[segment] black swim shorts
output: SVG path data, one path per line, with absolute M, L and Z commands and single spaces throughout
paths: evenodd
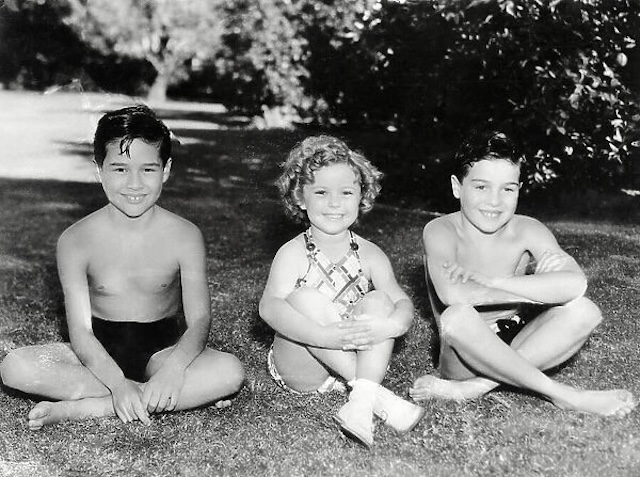
M 111 321 L 92 316 L 92 325 L 94 335 L 122 370 L 125 376 L 129 379 L 139 382 L 145 382 L 145 370 L 149 360 L 154 353 L 171 346 L 177 342 L 182 334 L 181 324 L 177 317 L 169 317 L 153 322 Z

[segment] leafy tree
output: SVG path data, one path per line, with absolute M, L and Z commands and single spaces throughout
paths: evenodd
M 278 110 L 283 121 L 313 117 L 333 117 L 329 110 L 330 106 L 319 90 L 312 87 L 314 80 L 312 74 L 313 62 L 319 60 L 319 55 L 313 48 L 320 34 L 335 47 L 351 43 L 359 34 L 362 27 L 361 18 L 369 15 L 370 10 L 379 3 L 375 0 L 341 0 L 325 1 L 303 0 L 244 0 L 238 1 L 228 0 L 226 7 L 227 29 L 224 39 L 227 49 L 219 65 L 236 86 L 235 104 L 255 112 L 261 108 L 265 114 Z
M 71 11 L 63 20 L 75 29 L 88 44 L 107 54 L 115 52 L 123 56 L 143 59 L 149 62 L 155 70 L 156 76 L 149 91 L 149 99 L 164 100 L 168 86 L 188 76 L 190 70 L 214 54 L 220 46 L 220 38 L 222 31 L 222 21 L 219 8 L 220 2 L 213 0 L 120 0 L 116 2 L 109 0 L 67 0 Z
M 336 36 L 332 29 L 316 21 L 315 36 L 306 36 L 309 42 L 307 66 L 311 72 L 308 90 L 331 105 L 334 117 L 346 119 L 350 124 L 378 124 L 405 136 L 405 142 L 411 145 L 438 142 L 451 149 L 471 128 L 497 125 L 509 127 L 523 141 L 530 160 L 526 181 L 534 188 L 557 182 L 566 185 L 589 185 L 598 188 L 620 184 L 629 168 L 631 150 L 640 115 L 637 86 L 634 92 L 625 68 L 632 59 L 640 29 L 640 4 L 634 0 L 434 0 L 430 1 L 374 2 L 355 25 L 358 35 L 344 35 L 339 42 L 331 41 Z M 438 166 L 432 160 L 420 164 L 430 175 Z M 399 161 L 412 161 L 405 151 L 397 151 Z M 414 164 L 406 164 L 411 176 L 416 177 Z
M 533 184 L 546 184 L 561 174 L 563 183 L 586 184 L 599 187 L 619 183 L 628 167 L 633 135 L 638 126 L 638 110 L 637 95 L 624 83 L 622 72 L 628 61 L 628 53 L 636 47 L 636 40 L 640 30 L 640 4 L 632 0 L 498 0 L 446 3 L 439 12 L 447 21 L 455 36 L 443 67 L 449 77 L 459 81 L 463 80 L 455 71 L 464 71 L 467 79 L 474 76 L 478 80 L 472 88 L 455 88 L 456 95 L 463 103 L 474 107 L 473 122 L 496 123 L 511 122 L 522 138 L 534 160 L 527 179 Z
M 0 81 L 9 87 L 16 88 L 38 88 L 50 86 L 58 81 L 65 81 L 77 75 L 84 59 L 88 54 L 86 47 L 68 27 L 61 21 L 58 6 L 42 2 L 19 2 L 15 0 L 7 0 L 0 5 Z

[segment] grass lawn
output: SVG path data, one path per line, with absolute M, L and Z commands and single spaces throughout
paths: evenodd
M 400 436 L 380 424 L 372 451 L 366 451 L 341 436 L 332 419 L 345 397 L 296 397 L 280 391 L 266 372 L 265 356 L 273 334 L 258 316 L 257 305 L 276 249 L 300 230 L 285 219 L 271 183 L 283 154 L 302 136 L 302 132 L 248 130 L 241 121 L 216 110 L 202 111 L 168 104 L 159 111 L 183 143 L 176 155 L 176 173 L 166 187 L 160 204 L 199 225 L 206 238 L 214 323 L 209 345 L 238 355 L 247 368 L 247 384 L 229 409 L 208 408 L 154 417 L 151 427 L 121 424 L 116 418 L 64 423 L 35 432 L 27 430 L 25 416 L 35 402 L 4 387 L 0 392 L 0 476 L 82 476 L 325 475 L 478 476 L 640 476 L 640 411 L 620 421 L 562 411 L 537 397 L 505 388 L 476 401 L 464 403 L 434 401 L 425 403 L 426 417 L 413 432 Z M 56 240 L 65 228 L 105 203 L 100 186 L 83 180 L 90 172 L 71 181 L 0 177 L 0 359 L 17 346 L 65 340 L 64 315 L 54 256 Z M 593 219 L 556 218 L 547 222 L 565 248 L 582 264 L 590 280 L 589 296 L 601 306 L 606 319 L 577 356 L 554 373 L 558 380 L 583 388 L 625 387 L 640 396 L 640 324 L 640 225 Z M 380 245 L 389 255 L 401 283 L 413 299 L 417 309 L 413 328 L 398 344 L 384 385 L 403 395 L 415 377 L 434 370 L 435 332 L 425 293 L 419 243 L 422 226 L 434 216 L 427 211 L 405 210 L 384 203 L 363 219 L 356 231 Z M 0 115 L 0 135 L 4 135 L 4 160 L 21 161 L 20 141 L 32 141 L 42 151 L 59 133 L 37 129 L 64 113 L 82 122 L 96 116 L 80 109 L 77 96 L 58 95 L 46 109 L 20 110 L 29 129 L 15 137 L 6 108 Z M 90 171 L 88 136 L 69 134 L 59 137 L 48 161 L 60 179 L 66 166 Z M 29 95 L 0 92 L 0 104 L 18 108 Z

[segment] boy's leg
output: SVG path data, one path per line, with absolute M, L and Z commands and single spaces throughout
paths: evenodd
M 525 334 L 518 346 L 518 351 L 508 346 L 493 333 L 472 306 L 452 306 L 446 310 L 441 317 L 442 339 L 448 343 L 468 369 L 476 373 L 491 378 L 486 381 L 502 382 L 537 392 L 545 396 L 560 408 L 606 415 L 624 415 L 631 411 L 635 405 L 634 397 L 627 391 L 622 390 L 602 391 L 581 391 L 553 381 L 528 360 L 531 359 L 547 366 L 558 364 L 558 360 L 564 358 L 570 349 L 560 352 L 553 346 L 546 349 L 541 353 L 536 353 L 530 340 L 539 333 Z M 549 333 L 548 322 L 539 325 L 541 329 L 546 328 L 545 333 Z M 580 304 L 582 310 L 588 309 L 591 305 L 584 302 Z M 525 356 L 520 351 L 524 345 L 524 340 L 528 343 L 524 350 Z M 593 328 L 601 318 L 594 318 Z M 575 348 L 578 341 L 573 342 L 571 349 Z M 448 363 L 441 363 L 446 370 Z M 461 380 L 467 376 L 460 375 Z M 450 376 L 455 379 L 459 376 Z
M 561 364 L 575 354 L 583 345 L 602 319 L 600 311 L 596 305 L 587 298 L 580 298 L 565 305 L 552 307 L 546 310 L 527 324 L 513 340 L 510 346 L 540 370 L 546 370 Z M 427 398 L 431 396 L 461 400 L 476 398 L 499 386 L 499 382 L 480 377 L 475 377 L 476 373 L 467 367 L 447 344 L 443 342 L 445 349 L 440 358 L 442 375 L 452 380 L 442 380 L 434 376 L 428 375 L 418 378 L 412 390 L 416 399 Z
M 109 391 L 80 361 L 73 351 L 68 343 L 52 343 L 44 345 L 28 346 L 11 351 L 5 358 L 0 366 L 3 383 L 7 386 L 26 393 L 59 400 L 74 400 L 86 397 L 99 397 L 110 395 Z
M 7 355 L 0 366 L 3 383 L 7 386 L 26 393 L 58 400 L 57 402 L 41 401 L 33 407 L 28 416 L 30 429 L 40 429 L 43 425 L 62 421 L 115 415 L 109 390 L 83 365 L 67 343 L 53 343 L 45 345 L 30 346 L 14 350 Z
M 206 348 L 187 368 L 185 374 L 185 380 L 174 410 L 185 410 L 213 403 L 220 403 L 219 408 L 229 403 L 223 399 L 241 390 L 245 376 L 243 367 L 240 361 L 232 354 Z M 173 349 L 168 348 L 154 354 L 147 365 L 146 373 L 148 378 L 158 371 Z

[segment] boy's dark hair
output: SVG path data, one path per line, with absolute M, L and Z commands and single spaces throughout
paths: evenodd
M 99 167 L 102 167 L 106 154 L 107 144 L 119 142 L 120 153 L 129 155 L 129 148 L 134 139 L 141 139 L 147 143 L 157 145 L 163 167 L 171 156 L 171 147 L 170 131 L 150 108 L 144 105 L 138 105 L 108 112 L 98 122 L 94 138 L 94 158 Z
M 462 181 L 474 164 L 482 160 L 487 160 L 504 159 L 519 167 L 524 161 L 524 157 L 518 145 L 504 132 L 500 130 L 489 130 L 487 131 L 477 131 L 471 134 L 468 139 L 464 141 L 456 153 L 455 158 L 456 169 L 455 174 L 458 180 Z

